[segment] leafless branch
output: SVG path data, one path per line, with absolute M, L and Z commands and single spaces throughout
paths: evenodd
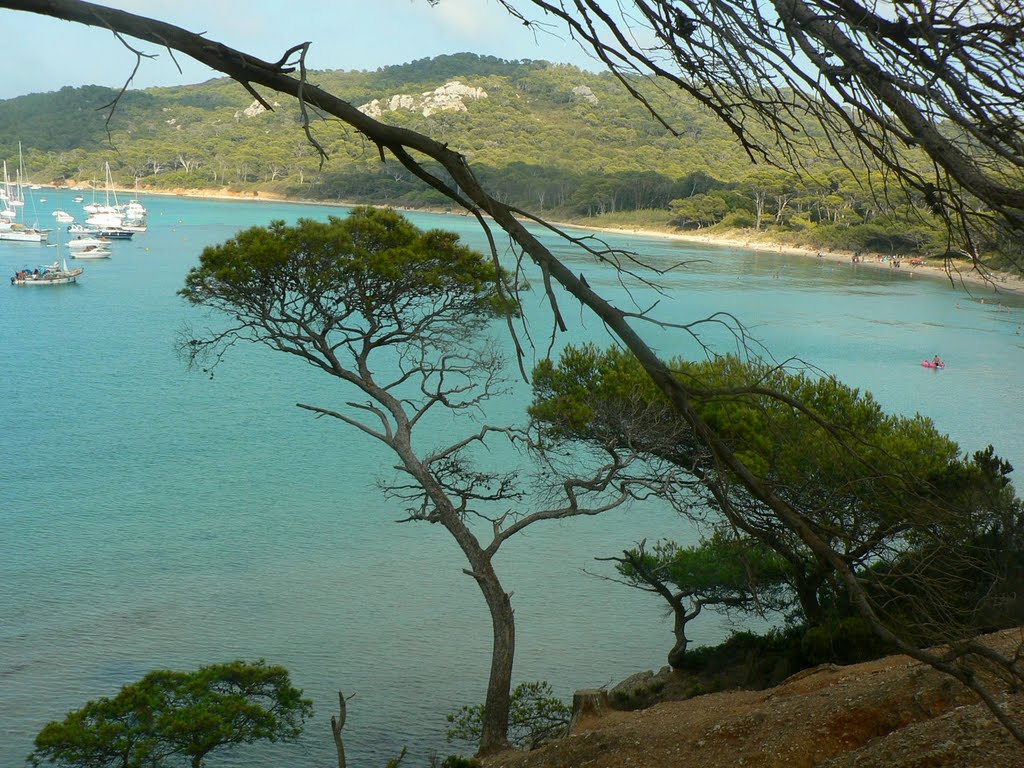
M 833 142 L 860 147 L 884 171 L 933 201 L 943 215 L 979 223 L 987 208 L 1012 232 L 1024 232 L 1024 155 L 1019 108 L 1024 17 L 1019 0 L 986 0 L 970 5 L 939 0 L 930 4 L 899 4 L 900 12 L 910 14 L 909 24 L 881 25 L 883 4 L 836 0 L 777 0 L 763 13 L 759 4 L 713 0 L 651 1 L 647 24 L 667 46 L 674 72 L 631 43 L 595 0 L 578 0 L 571 5 L 535 0 L 534 5 L 563 21 L 577 38 L 587 42 L 627 88 L 650 106 L 631 77 L 642 70 L 691 94 L 722 118 L 751 156 L 793 162 L 809 136 L 793 128 L 817 120 Z M 177 27 L 118 10 L 71 0 L 2 0 L 0 6 L 97 26 L 178 50 L 252 88 L 254 83 L 290 95 L 352 126 L 378 147 L 382 161 L 389 153 L 421 179 L 471 211 L 488 215 L 541 270 L 547 292 L 555 282 L 595 315 L 633 353 L 715 464 L 839 577 L 859 611 L 881 637 L 908 655 L 948 674 L 975 691 L 1013 736 L 1024 743 L 1024 734 L 971 669 L 947 661 L 940 653 L 920 649 L 892 631 L 878 612 L 844 555 L 832 548 L 810 520 L 747 466 L 693 407 L 694 394 L 635 331 L 626 313 L 600 296 L 531 234 L 511 209 L 486 192 L 460 153 L 419 133 L 375 121 L 345 101 L 290 75 L 280 63 L 268 63 Z M 486 589 L 490 607 L 504 613 L 507 597 L 486 572 L 488 560 L 476 560 L 472 573 Z M 925 181 L 904 156 L 920 148 L 935 165 L 942 187 Z M 410 152 L 433 159 L 451 176 L 454 188 L 423 171 Z M 473 552 L 475 538 L 452 517 L 444 518 L 465 552 Z M 947 120 L 960 134 L 952 140 L 939 128 Z M 991 153 L 980 163 L 971 147 L 985 147 Z M 565 329 L 565 319 L 553 303 L 557 329 Z M 817 65 L 804 72 L 797 51 Z M 793 97 L 803 87 L 810 87 L 813 97 Z M 420 473 L 416 478 L 431 489 L 431 479 Z M 857 106 L 855 112 L 840 108 L 843 101 Z

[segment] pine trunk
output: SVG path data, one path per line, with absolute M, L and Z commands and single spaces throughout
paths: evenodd
M 490 673 L 482 723 L 481 738 L 478 751 L 479 755 L 491 754 L 509 748 L 507 735 L 510 704 L 510 694 L 515 647 L 515 620 L 509 597 L 504 591 L 489 561 L 478 566 L 474 563 L 474 572 L 489 609 L 492 623 L 493 643 Z

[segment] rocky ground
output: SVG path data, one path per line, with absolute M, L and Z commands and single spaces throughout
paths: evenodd
M 952 768 L 1021 768 L 1024 764 L 1024 747 L 999 725 L 974 695 L 952 679 L 901 655 L 847 667 L 826 665 L 796 674 L 770 690 L 714 693 L 682 701 L 666 701 L 636 712 L 613 711 L 581 721 L 568 737 L 531 752 L 504 753 L 485 761 L 486 768 L 663 768 L 756 766 L 760 768 Z M 1017 629 L 989 636 L 990 643 L 1009 653 L 1024 642 L 1024 631 Z M 1018 722 L 1024 725 L 1024 694 L 999 691 L 1000 700 Z

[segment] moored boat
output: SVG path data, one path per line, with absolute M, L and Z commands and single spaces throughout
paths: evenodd
M 108 238 L 80 235 L 66 243 L 69 249 L 73 250 L 82 249 L 93 247 L 108 247 L 112 241 Z
M 123 228 L 104 228 L 102 227 L 95 230 L 94 233 L 97 237 L 112 239 L 131 239 L 135 233 L 134 231 Z
M 83 248 L 71 251 L 71 257 L 75 259 L 102 259 L 111 257 L 111 250 L 107 247 L 96 245 L 90 245 Z
M 111 239 L 131 239 L 136 232 L 122 228 L 104 228 L 80 224 L 75 223 L 68 226 L 68 232 L 77 235 L 86 235 L 92 237 L 101 237 Z
M 115 233 L 107 236 L 127 239 L 136 233 L 146 232 L 147 226 L 147 210 L 138 198 L 138 184 L 136 178 L 136 197 L 126 203 L 120 203 L 117 198 L 109 163 L 105 163 L 106 191 L 103 203 L 93 202 L 84 206 L 83 210 L 88 214 L 86 218 L 87 224 L 105 231 Z
M 0 189 L 0 240 L 19 242 L 27 242 L 44 243 L 48 238 L 49 230 L 36 227 L 30 227 L 17 220 L 23 216 L 24 210 L 24 200 L 19 175 L 17 184 L 12 184 L 9 177 L 6 160 L 3 164 L 3 183 Z
M 24 226 L 19 224 L 0 221 L 0 240 L 19 242 L 27 242 L 42 243 L 47 241 L 50 230 L 43 230 Z
M 58 285 L 75 283 L 80 275 L 84 272 L 83 268 L 68 269 L 66 263 L 55 262 L 51 264 L 42 266 L 32 270 L 26 269 L 17 271 L 11 278 L 11 285 Z

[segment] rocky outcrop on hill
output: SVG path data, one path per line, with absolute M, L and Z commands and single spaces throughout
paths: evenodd
M 425 92 L 417 96 L 401 94 L 394 95 L 384 101 L 376 99 L 359 107 L 359 110 L 371 117 L 378 118 L 385 112 L 402 110 L 419 112 L 425 117 L 437 112 L 448 111 L 467 112 L 465 100 L 475 100 L 487 98 L 488 94 L 482 88 L 467 86 L 456 79 L 432 91 Z
M 243 110 L 236 111 L 233 118 L 237 121 L 242 117 L 250 118 L 255 117 L 263 113 L 268 111 L 266 107 L 257 100 L 254 100 L 250 106 Z M 280 106 L 278 102 L 274 101 L 272 105 L 274 107 Z
M 973 694 L 951 678 L 901 655 L 845 667 L 825 665 L 794 675 L 775 688 L 762 691 L 739 691 L 710 694 L 682 701 L 667 701 L 638 712 L 613 712 L 576 723 L 570 736 L 528 753 L 505 753 L 485 761 L 486 768 L 623 768 L 732 768 L 737 765 L 764 768 L 1017 768 L 1024 765 L 1024 748 L 1001 727 Z M 1002 703 L 1017 721 L 1024 725 L 1024 693 L 1002 692 Z M 1006 651 L 1021 645 L 1022 631 L 1017 629 L 989 636 L 988 641 Z
M 573 87 L 571 92 L 575 98 L 581 99 L 595 105 L 598 104 L 598 99 L 592 90 L 592 89 L 584 85 Z

